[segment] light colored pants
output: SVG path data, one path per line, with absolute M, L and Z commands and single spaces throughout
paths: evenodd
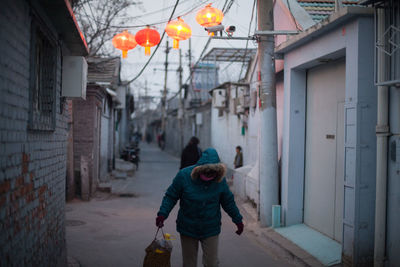
M 204 239 L 197 239 L 182 235 L 180 236 L 181 240 L 182 251 L 183 263 L 183 267 L 196 267 L 197 265 L 198 246 L 199 242 L 201 243 L 203 254 L 202 260 L 204 267 L 219 267 L 218 260 L 218 241 L 219 237 L 218 235 L 209 237 Z

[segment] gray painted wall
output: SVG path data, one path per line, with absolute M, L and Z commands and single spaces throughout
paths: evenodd
M 376 90 L 373 79 L 373 46 L 374 42 L 372 17 L 358 17 L 354 16 L 351 20 L 338 25 L 333 29 L 320 31 L 320 35 L 315 37 L 309 42 L 285 54 L 284 101 L 284 129 L 282 163 L 282 196 L 283 220 L 286 226 L 303 222 L 305 124 L 306 74 L 307 69 L 335 58 L 346 56 L 345 142 L 345 163 L 344 208 L 343 260 L 346 265 L 355 266 L 372 263 L 373 253 L 375 193 L 375 167 L 376 139 L 375 135 L 376 115 Z

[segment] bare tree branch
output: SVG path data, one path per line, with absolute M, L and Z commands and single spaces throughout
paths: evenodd
M 109 56 L 111 49 L 111 42 L 109 42 L 120 29 L 116 29 L 110 26 L 112 25 L 123 25 L 131 21 L 122 18 L 126 16 L 129 9 L 136 8 L 144 11 L 142 3 L 140 0 L 133 1 L 131 0 L 69 0 L 72 6 L 81 29 L 86 39 L 89 49 L 89 56 L 97 56 L 95 55 Z

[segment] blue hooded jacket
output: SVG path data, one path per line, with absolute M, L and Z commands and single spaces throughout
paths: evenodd
M 179 199 L 180 201 L 180 207 L 177 219 L 177 230 L 180 234 L 198 239 L 202 239 L 220 234 L 221 228 L 221 212 L 220 205 L 231 218 L 234 223 L 238 223 L 242 222 L 242 217 L 234 201 L 234 197 L 227 184 L 225 178 L 226 167 L 220 161 L 217 151 L 212 148 L 208 148 L 203 152 L 201 157 L 195 165 L 187 167 L 179 171 L 167 191 L 164 197 L 158 214 L 167 217 Z M 215 179 L 206 182 L 200 179 L 200 173 L 206 173 L 211 171 L 218 174 Z

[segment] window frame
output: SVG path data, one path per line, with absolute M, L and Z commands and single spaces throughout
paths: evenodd
M 29 116 L 28 129 L 35 131 L 54 131 L 56 124 L 57 85 L 58 83 L 57 79 L 58 63 L 59 49 L 55 35 L 37 13 L 33 10 L 31 14 L 30 62 L 29 95 Z

